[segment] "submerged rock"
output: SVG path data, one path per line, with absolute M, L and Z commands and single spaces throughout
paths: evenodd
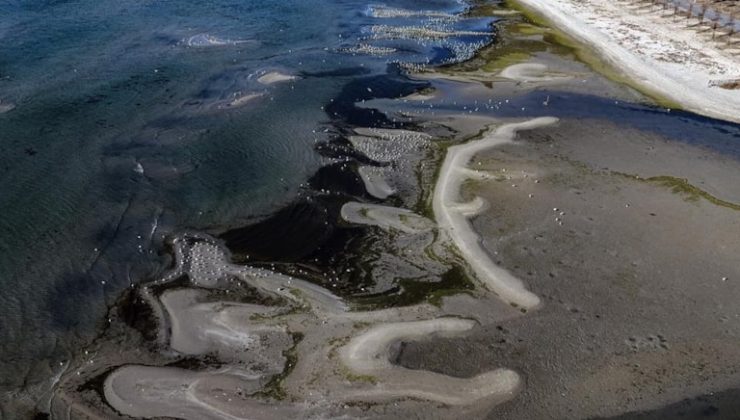
M 256 41 L 250 40 L 230 39 L 217 37 L 206 33 L 202 33 L 190 37 L 185 40 L 185 43 L 188 47 L 201 48 L 211 47 L 228 46 L 257 43 Z
M 0 114 L 8 112 L 14 109 L 15 107 L 15 105 L 11 103 L 0 100 Z

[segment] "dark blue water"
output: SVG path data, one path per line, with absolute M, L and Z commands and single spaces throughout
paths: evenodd
M 105 311 L 128 285 L 152 277 L 168 263 L 162 240 L 171 232 L 194 228 L 215 231 L 248 223 L 276 211 L 299 195 L 310 176 L 329 161 L 314 150 L 316 143 L 326 140 L 337 123 L 361 122 L 330 111 L 332 99 L 358 87 L 351 84 L 359 77 L 381 77 L 398 63 L 447 62 L 466 57 L 491 37 L 470 35 L 423 41 L 410 36 L 378 37 L 377 25 L 434 27 L 441 30 L 490 31 L 491 19 L 440 20 L 419 16 L 377 18 L 370 2 L 358 0 L 36 0 L 0 0 L 0 103 L 16 106 L 0 116 L 0 393 L 45 382 L 74 348 L 92 338 L 97 328 L 105 324 Z M 457 14 L 464 5 L 454 0 L 390 0 L 385 6 Z M 267 86 L 256 81 L 261 72 L 274 70 L 301 76 L 300 80 Z M 346 52 L 364 44 L 394 49 L 380 56 Z M 252 92 L 264 95 L 241 107 L 224 106 L 235 98 Z

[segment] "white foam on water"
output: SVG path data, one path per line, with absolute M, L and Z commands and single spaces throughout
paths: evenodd
M 473 36 L 489 37 L 495 34 L 491 32 L 455 30 L 451 29 L 420 26 L 401 26 L 375 25 L 370 28 L 370 32 L 373 39 L 406 39 L 429 40 L 436 40 L 454 37 Z
M 370 6 L 367 12 L 368 15 L 375 18 L 398 18 L 421 17 L 441 18 L 450 19 L 458 19 L 458 16 L 443 12 L 428 10 L 413 10 L 398 8 L 383 6 Z
M 217 106 L 220 109 L 236 108 L 241 107 L 249 103 L 258 98 L 265 96 L 267 94 L 264 92 L 251 92 L 243 94 L 241 93 L 234 94 L 234 98 L 221 104 Z
M 201 33 L 190 37 L 185 40 L 185 43 L 188 47 L 199 48 L 215 47 L 240 45 L 244 44 L 255 43 L 255 41 L 250 40 L 246 40 L 222 38 L 205 33 Z
M 392 54 L 398 51 L 396 48 L 389 47 L 375 46 L 366 43 L 362 43 L 355 46 L 342 49 L 339 51 L 351 54 L 365 54 L 375 56 L 382 56 Z

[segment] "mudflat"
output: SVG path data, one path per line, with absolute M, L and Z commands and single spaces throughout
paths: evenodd
M 465 376 L 501 364 L 521 373 L 526 385 L 518 397 L 493 409 L 489 418 L 591 418 L 652 409 L 682 401 L 686 397 L 734 387 L 737 383 L 740 355 L 737 301 L 740 297 L 740 266 L 736 257 L 740 244 L 740 223 L 737 161 L 697 147 L 664 140 L 660 136 L 601 121 L 564 119 L 556 126 L 520 132 L 515 142 L 477 154 L 478 169 L 498 175 L 497 181 L 468 183 L 464 193 L 484 198 L 491 207 L 472 221 L 496 263 L 508 269 L 542 299 L 543 306 L 527 315 L 484 327 L 463 340 L 407 344 L 397 358 L 402 365 Z M 718 414 L 732 415 L 726 408 Z

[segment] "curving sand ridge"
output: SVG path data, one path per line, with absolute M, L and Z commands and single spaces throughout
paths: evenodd
M 390 7 L 382 6 L 372 6 L 369 11 L 370 16 L 377 18 L 396 18 L 419 17 L 426 17 L 450 19 L 450 20 L 458 18 L 457 16 L 448 13 L 431 10 L 413 10 Z
M 240 94 L 235 94 L 233 99 L 225 101 L 218 105 L 218 109 L 235 108 L 243 106 L 251 102 L 256 99 L 264 96 L 266 94 L 263 92 L 250 92 L 252 93 Z
M 461 37 L 465 36 L 472 37 L 487 37 L 493 35 L 493 32 L 472 31 L 468 31 L 448 29 L 435 29 L 430 27 L 416 26 L 404 26 L 400 27 L 385 25 L 375 25 L 370 28 L 373 39 L 410 39 L 435 40 L 456 37 Z
M 488 208 L 489 204 L 482 198 L 477 196 L 469 202 L 464 203 L 460 203 L 449 206 L 451 211 L 459 212 L 461 214 L 467 217 L 472 217 L 476 215 L 480 214 Z
M 524 63 L 518 63 L 507 66 L 500 71 L 494 72 L 485 71 L 480 69 L 468 71 L 445 72 L 431 71 L 418 72 L 414 74 L 414 77 L 421 80 L 447 80 L 461 83 L 472 84 L 512 81 L 517 84 L 543 85 L 556 84 L 573 79 L 576 75 L 562 73 L 557 71 L 551 70 L 549 66 L 543 63 L 528 62 Z M 408 100 L 429 100 L 434 99 L 435 95 L 420 95 L 414 94 L 403 99 Z
M 501 401 L 512 397 L 520 385 L 519 375 L 509 369 L 499 369 L 483 373 L 471 378 L 457 378 L 426 371 L 411 370 L 395 366 L 390 361 L 392 344 L 399 341 L 418 340 L 433 335 L 454 335 L 468 331 L 476 325 L 476 321 L 456 318 L 439 318 L 430 320 L 399 323 L 388 323 L 375 326 L 363 334 L 354 338 L 340 350 L 342 361 L 357 375 L 382 375 L 384 385 L 365 392 L 380 397 L 396 397 L 403 396 L 437 401 L 451 405 L 470 404 L 480 399 L 498 395 Z
M 542 15 L 554 26 L 586 45 L 593 47 L 600 56 L 626 76 L 649 91 L 667 98 L 696 113 L 740 123 L 740 90 L 722 88 L 718 82 L 740 78 L 740 61 L 721 36 L 713 39 L 711 30 L 702 34 L 687 27 L 684 17 L 677 22 L 672 18 L 661 17 L 662 12 L 653 13 L 631 9 L 625 4 L 608 0 L 516 0 L 520 4 Z
M 354 202 L 350 202 L 343 205 L 341 209 L 341 215 L 344 220 L 351 223 L 376 226 L 388 230 L 398 230 L 409 234 L 425 232 L 431 230 L 434 226 L 433 222 L 409 210 L 405 209 L 379 205 Z
M 445 404 L 448 410 L 462 414 L 484 412 L 492 406 L 513 397 L 520 387 L 519 375 L 509 369 L 493 369 L 468 378 L 459 378 L 423 370 L 410 370 L 391 363 L 399 342 L 417 341 L 436 336 L 454 337 L 469 333 L 479 322 L 466 318 L 474 314 L 466 295 L 454 309 L 425 304 L 368 311 L 354 311 L 341 299 L 320 286 L 271 271 L 232 264 L 227 251 L 205 235 L 182 237 L 172 242 L 176 265 L 155 284 L 187 278 L 193 286 L 176 286 L 158 295 L 145 286 L 142 291 L 157 315 L 159 343 L 165 352 L 214 361 L 193 368 L 143 364 L 139 357 L 132 355 L 124 363 L 112 366 L 103 383 L 104 400 L 118 412 L 132 417 L 147 418 L 170 416 L 186 419 L 225 419 L 318 417 L 368 417 L 367 413 L 351 411 L 347 403 L 362 401 L 377 403 L 410 400 L 403 402 L 414 410 L 425 409 L 429 401 Z M 257 289 L 262 296 L 272 297 L 269 305 L 242 303 L 228 298 L 229 291 L 244 287 Z M 70 407 L 70 395 L 60 391 L 57 395 L 55 412 L 62 413 Z M 407 210 L 377 206 L 372 210 L 422 219 Z M 423 219 L 426 227 L 431 221 Z
M 522 282 L 507 271 L 495 265 L 479 242 L 479 238 L 472 228 L 467 218 L 474 214 L 471 209 L 482 209 L 482 199 L 477 198 L 470 203 L 459 203 L 462 183 L 472 175 L 467 166 L 476 153 L 492 147 L 511 142 L 517 131 L 538 128 L 556 123 L 558 119 L 550 117 L 541 117 L 526 122 L 505 124 L 486 134 L 482 139 L 450 147 L 441 168 L 433 196 L 433 210 L 440 230 L 445 231 L 458 248 L 474 272 L 479 281 L 506 301 L 529 310 L 539 305 L 541 299 L 527 290 Z
M 209 419 L 228 420 L 258 418 L 290 418 L 297 415 L 300 411 L 298 406 L 274 405 L 243 397 L 245 394 L 254 393 L 261 388 L 257 377 L 251 377 L 229 368 L 208 372 L 195 372 L 187 369 L 131 365 L 118 368 L 106 378 L 103 389 L 106 400 L 119 412 L 131 417 L 140 418 L 173 417 L 188 419 Z
M 278 308 L 233 302 L 211 302 L 203 301 L 205 293 L 196 289 L 175 289 L 164 292 L 160 299 L 169 316 L 170 324 L 170 347 L 179 353 L 191 355 L 216 354 L 221 360 L 238 361 L 242 364 L 260 365 L 260 371 L 279 374 L 285 361 L 282 355 L 293 343 L 284 327 L 277 325 L 251 325 L 249 321 L 253 316 L 276 316 Z

